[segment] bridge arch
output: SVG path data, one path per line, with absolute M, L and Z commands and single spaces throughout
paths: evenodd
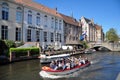
M 93 46 L 92 48 L 96 50 L 97 51 L 103 50 L 108 51 L 112 51 L 111 48 L 104 46 L 101 45 L 97 46 Z

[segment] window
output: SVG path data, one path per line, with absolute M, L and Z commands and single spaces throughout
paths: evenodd
M 36 41 L 39 42 L 40 40 L 39 41 L 40 31 L 36 31 Z
M 62 42 L 61 35 L 60 33 L 60 42 Z
M 40 26 L 40 15 L 41 14 L 37 13 L 36 21 L 36 25 Z
M 2 3 L 2 19 L 4 20 L 8 20 L 9 15 L 9 11 L 8 4 L 6 3 Z
M 51 42 L 55 41 L 54 40 L 54 37 L 52 32 L 51 34 Z
M 57 33 L 57 41 L 59 41 L 59 33 Z
M 57 33 L 57 41 L 61 42 L 61 34 L 59 33 Z
M 21 28 L 16 28 L 16 41 L 21 41 Z
M 58 20 L 56 18 L 55 23 L 55 29 L 57 29 L 58 25 Z
M 1 39 L 6 40 L 4 39 L 8 39 L 8 26 L 6 26 L 2 25 L 1 28 Z
M 44 18 L 44 26 L 47 27 L 48 20 L 47 19 L 47 15 L 45 15 Z
M 47 32 L 44 32 L 44 42 L 47 42 Z
M 16 21 L 19 23 L 23 22 L 22 21 L 22 9 L 19 7 L 17 7 L 16 16 Z
M 31 30 L 29 28 L 27 31 L 27 41 L 31 41 Z
M 32 11 L 28 11 L 28 24 L 32 24 Z
M 59 30 L 61 30 L 62 23 L 60 19 L 59 22 Z
M 52 16 L 51 21 L 51 28 L 54 28 L 54 18 Z

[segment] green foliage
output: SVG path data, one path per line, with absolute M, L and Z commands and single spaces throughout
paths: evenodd
M 118 42 L 119 40 L 119 36 L 117 34 L 116 30 L 114 28 L 110 28 L 109 31 L 106 32 L 106 39 L 109 41 L 114 42 Z
M 9 48 L 6 44 L 5 41 L 1 40 L 0 41 L 0 55 L 6 55 L 7 56 L 8 51 L 9 53 Z
M 89 48 L 89 47 L 86 41 L 80 41 L 80 42 L 83 46 L 84 49 Z
M 24 45 L 24 42 L 15 42 L 15 46 L 18 47 Z
M 8 48 L 15 47 L 15 45 L 14 41 L 10 40 L 4 40 L 6 44 L 8 47 Z
M 35 52 L 39 52 L 39 48 L 31 47 L 33 48 L 10 48 L 10 51 L 13 52 L 25 52 L 30 51 Z
M 14 41 L 8 40 L 0 40 L 0 55 L 10 56 L 9 55 L 9 48 L 14 47 L 15 47 L 15 45 Z
M 14 53 L 16 57 L 25 56 L 27 55 L 28 51 L 29 51 L 31 55 L 34 55 L 39 54 L 40 50 L 39 52 L 39 48 L 33 47 L 29 48 L 10 48 L 10 52 Z

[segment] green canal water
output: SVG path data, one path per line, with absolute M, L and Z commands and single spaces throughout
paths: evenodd
M 0 80 L 116 80 L 117 77 L 120 72 L 120 52 L 96 52 L 92 54 L 81 54 L 82 57 L 88 57 L 89 60 L 91 60 L 92 64 L 89 66 L 74 73 L 70 75 L 65 75 L 61 77 L 57 77 L 49 76 L 46 78 L 41 77 L 39 74 L 40 70 L 41 72 L 41 67 L 44 66 L 39 63 L 39 59 L 33 60 L 24 61 L 20 62 L 13 62 L 15 63 L 0 66 Z M 77 55 L 76 57 L 80 56 L 81 55 Z

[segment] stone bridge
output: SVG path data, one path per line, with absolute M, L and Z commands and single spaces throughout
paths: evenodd
M 104 42 L 102 43 L 90 43 L 88 44 L 90 47 L 91 48 L 99 49 L 100 51 L 100 49 L 105 48 L 111 51 L 120 51 L 120 43 L 114 44 L 116 43 L 112 43 Z

